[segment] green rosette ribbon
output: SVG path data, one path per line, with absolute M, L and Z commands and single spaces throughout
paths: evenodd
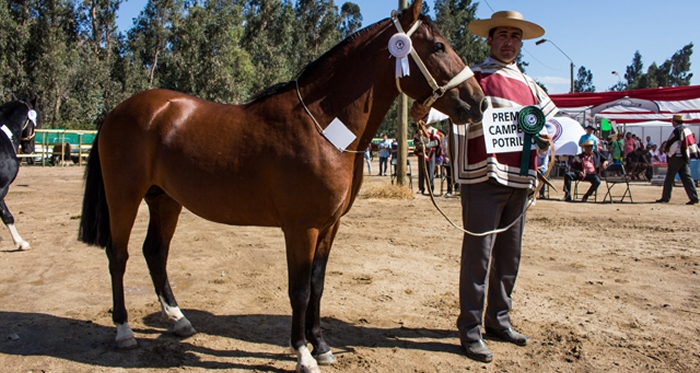
M 530 159 L 531 147 L 534 140 L 539 145 L 544 143 L 540 141 L 538 135 L 545 125 L 546 118 L 542 110 L 536 106 L 528 106 L 522 108 L 519 112 L 517 118 L 518 125 L 525 135 L 523 143 L 523 150 L 521 160 L 520 175 L 524 176 L 528 174 Z

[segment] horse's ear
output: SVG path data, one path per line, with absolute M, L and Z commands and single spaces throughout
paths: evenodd
M 38 96 L 34 96 L 36 97 L 32 99 L 30 103 L 32 107 L 32 108 L 36 110 L 38 98 Z
M 411 5 L 406 12 L 406 15 L 410 16 L 410 23 L 408 24 L 412 24 L 418 19 L 422 9 L 422 0 L 414 0 L 414 1 Z
M 11 100 L 14 101 L 18 101 L 19 99 L 15 96 L 14 92 L 11 92 Z

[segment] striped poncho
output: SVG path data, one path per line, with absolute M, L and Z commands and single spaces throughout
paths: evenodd
M 484 139 L 481 122 L 467 126 L 452 125 L 453 143 L 456 154 L 453 158 L 453 166 L 456 182 L 466 184 L 473 184 L 480 183 L 492 178 L 504 185 L 517 188 L 527 188 L 534 187 L 537 179 L 536 172 L 536 150 L 531 150 L 529 170 L 527 175 L 521 176 L 520 172 L 521 152 L 491 154 L 487 154 Z M 533 79 L 523 74 L 516 64 L 506 64 L 489 57 L 485 62 L 472 68 L 477 79 L 485 94 L 491 108 L 518 107 L 537 105 L 542 109 L 548 121 L 559 111 L 546 93 L 536 83 Z M 543 128 L 542 133 L 547 133 Z
M 674 128 L 667 141 L 668 155 L 670 157 L 682 157 L 687 163 L 691 157 L 696 159 L 700 157 L 700 153 L 693 134 L 691 130 L 686 125 L 680 125 Z

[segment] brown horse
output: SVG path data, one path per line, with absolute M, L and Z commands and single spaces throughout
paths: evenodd
M 106 247 L 113 290 L 113 320 L 117 327 L 116 345 L 123 348 L 134 347 L 137 342 L 128 324 L 124 298 L 123 278 L 128 257 L 127 243 L 141 201 L 145 199 L 151 213 L 143 250 L 164 316 L 174 323 L 173 332 L 186 337 L 196 332 L 177 306 L 166 273 L 166 263 L 170 245 L 182 206 L 205 219 L 225 224 L 281 227 L 285 238 L 288 267 L 288 289 L 292 310 L 291 346 L 298 356 L 297 371 L 318 371 L 317 363 L 332 363 L 335 359 L 321 332 L 319 314 L 327 260 L 342 217 L 350 208 L 361 185 L 363 170 L 363 153 L 401 89 L 412 98 L 438 100 L 432 105 L 460 124 L 480 119 L 482 115 L 483 93 L 467 67 L 450 47 L 433 22 L 420 14 L 422 0 L 416 0 L 408 10 L 393 18 L 383 20 L 352 35 L 306 67 L 296 81 L 275 85 L 246 105 L 225 105 L 166 90 L 152 90 L 139 93 L 119 105 L 105 118 L 89 157 L 86 172 L 86 184 L 79 238 L 85 243 Z M 408 30 L 417 23 L 411 39 L 417 54 L 410 63 L 410 75 L 395 80 L 395 59 L 390 57 L 388 46 L 390 38 L 401 30 Z M 357 138 L 342 152 L 321 134 L 320 128 L 328 125 L 335 118 L 340 119 Z M 313 358 L 307 347 L 307 340 L 313 345 Z M 424 74 L 416 62 L 424 64 Z M 452 79 L 461 75 L 461 82 Z

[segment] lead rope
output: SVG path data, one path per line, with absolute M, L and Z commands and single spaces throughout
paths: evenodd
M 492 230 L 480 233 L 471 232 L 459 226 L 451 219 L 444 212 L 438 205 L 429 182 L 428 180 L 428 190 L 433 205 L 448 222 L 456 229 L 466 234 L 477 237 L 482 237 L 494 234 L 498 234 L 507 231 L 519 221 L 534 202 L 536 198 L 528 198 L 528 202 L 519 216 L 512 222 L 505 227 Z M 421 131 L 425 133 L 429 133 L 423 121 L 419 119 L 418 124 L 421 128 Z M 424 175 L 428 176 L 427 162 L 424 160 L 422 167 L 423 169 Z M 426 148 L 423 140 L 423 136 L 420 136 L 420 142 L 424 153 Z

